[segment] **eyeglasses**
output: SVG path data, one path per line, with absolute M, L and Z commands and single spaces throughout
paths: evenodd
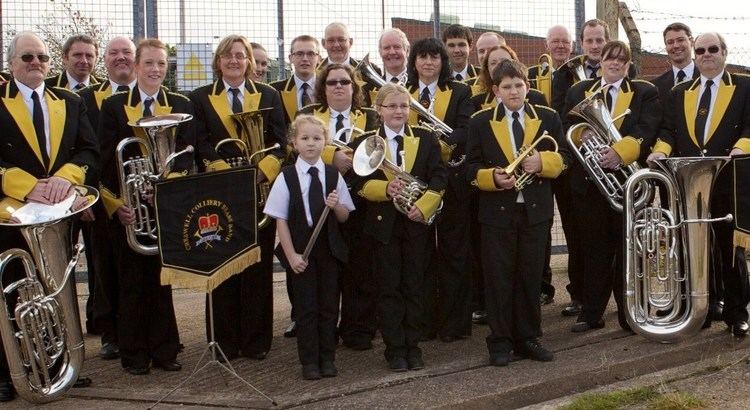
M 715 54 L 719 52 L 720 48 L 716 45 L 712 45 L 707 48 L 701 47 L 697 48 L 694 50 L 696 55 L 702 55 L 706 53 L 707 50 L 710 54 Z
M 239 53 L 233 54 L 229 53 L 225 53 L 220 55 L 221 58 L 227 60 L 235 59 L 239 61 L 244 60 L 248 58 L 244 53 Z
M 406 110 L 407 110 L 411 107 L 407 104 L 390 104 L 386 105 L 382 105 L 380 106 L 390 111 L 396 111 L 397 109 Z
M 328 86 L 334 87 L 338 85 L 345 86 L 352 84 L 352 81 L 348 79 L 343 79 L 339 80 L 326 80 L 325 83 Z
M 325 38 L 324 41 L 330 43 L 336 43 L 343 44 L 348 42 L 349 40 L 348 38 L 342 37 L 334 37 L 330 38 Z
M 45 63 L 50 60 L 50 56 L 45 54 L 25 54 L 20 56 L 20 58 L 23 62 L 30 63 L 34 60 L 35 56 L 41 63 Z
M 314 58 L 318 53 L 314 51 L 298 51 L 291 53 L 293 57 L 302 58 L 306 57 L 310 59 Z

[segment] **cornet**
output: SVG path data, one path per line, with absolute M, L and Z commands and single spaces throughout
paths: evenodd
M 558 152 L 558 145 L 556 140 L 545 131 L 538 139 L 534 140 L 530 146 L 526 147 L 522 147 L 519 149 L 515 160 L 511 162 L 506 168 L 497 167 L 507 174 L 515 176 L 516 180 L 514 184 L 515 191 L 520 191 L 532 182 L 536 175 L 532 173 L 524 172 L 520 166 L 524 159 L 534 154 L 536 150 L 536 146 L 540 143 L 546 140 L 551 141 L 554 147 L 554 152 Z

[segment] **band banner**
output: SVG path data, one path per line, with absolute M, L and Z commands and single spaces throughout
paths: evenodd
M 750 248 L 750 155 L 732 156 L 733 176 L 734 185 L 733 190 L 733 212 L 735 228 L 734 235 L 734 246 L 738 247 Z
M 162 263 L 161 280 L 162 285 L 175 285 L 211 291 L 227 279 L 260 260 L 260 249 L 257 242 L 256 203 L 256 169 L 244 167 L 165 180 L 156 184 L 154 201 L 158 228 L 159 248 Z

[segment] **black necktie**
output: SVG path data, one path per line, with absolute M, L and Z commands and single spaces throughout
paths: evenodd
M 300 108 L 308 105 L 311 104 L 311 100 L 309 94 L 308 95 L 309 89 L 310 87 L 308 83 L 303 83 L 302 85 L 301 106 Z
M 31 95 L 33 106 L 33 111 L 32 118 L 40 150 L 45 167 L 49 165 L 49 158 L 47 150 L 45 127 L 43 112 L 39 97 L 36 91 L 33 91 Z
M 403 141 L 403 136 L 399 135 L 397 135 L 393 138 L 396 140 L 397 144 L 397 151 L 395 154 L 396 159 L 396 163 L 400 168 L 402 165 L 402 161 L 401 152 L 402 152 L 404 148 Z
M 595 78 L 597 75 L 597 71 L 598 73 L 599 66 L 587 65 L 587 67 L 590 71 L 589 78 Z
M 677 81 L 675 82 L 679 83 L 685 80 L 686 74 L 683 70 L 680 69 L 677 74 Z
M 604 88 L 603 88 L 605 95 L 606 105 L 608 109 L 610 112 L 612 111 L 613 99 L 612 95 L 611 90 L 612 87 L 606 87 Z
M 145 100 L 143 104 L 144 104 L 143 117 L 152 117 L 153 115 L 151 108 L 151 106 L 154 100 L 154 99 L 150 97 Z
M 460 73 L 455 75 L 455 80 L 458 81 L 462 81 L 463 79 L 462 75 Z
M 428 87 L 424 87 L 420 95 L 420 102 L 424 108 L 429 109 L 429 108 L 431 104 L 430 92 Z
M 130 89 L 128 85 L 119 85 L 116 90 L 118 92 L 129 91 Z
M 318 176 L 319 170 L 314 166 L 309 168 L 308 173 L 310 174 L 311 178 L 308 194 L 308 201 L 313 222 L 313 226 L 314 226 L 322 213 L 324 208 L 324 204 L 322 184 Z
M 697 140 L 701 147 L 704 145 L 705 131 L 705 127 L 710 107 L 711 99 L 711 86 L 714 84 L 712 80 L 707 80 L 705 83 L 705 88 L 700 100 L 695 121 L 695 131 Z
M 82 83 L 78 83 L 74 88 L 75 92 L 76 91 L 83 89 L 85 86 L 86 85 Z
M 520 122 L 519 117 L 519 112 L 513 112 L 512 115 L 513 120 L 512 127 L 514 139 L 516 147 L 516 150 L 520 150 L 523 144 L 524 136 L 524 130 Z
M 343 114 L 340 113 L 336 118 L 335 129 L 336 132 L 340 131 L 344 126 L 344 118 Z M 340 140 L 345 141 L 345 137 L 343 133 L 342 133 L 340 137 Z
M 390 79 L 390 82 L 395 83 L 399 83 L 399 81 L 398 77 L 395 76 Z
M 239 89 L 235 88 L 230 88 L 229 90 L 232 95 L 232 112 L 236 114 L 242 112 L 243 108 L 243 106 L 238 96 L 240 91 Z

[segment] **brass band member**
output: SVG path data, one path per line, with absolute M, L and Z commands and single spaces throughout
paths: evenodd
M 455 24 L 449 26 L 443 31 L 442 40 L 448 53 L 451 73 L 451 78 L 459 82 L 464 81 L 477 76 L 479 71 L 477 67 L 469 64 L 469 54 L 470 56 L 473 40 L 473 34 L 467 27 Z
M 717 33 L 704 33 L 695 38 L 694 50 L 696 57 L 695 63 L 700 72 L 700 78 L 676 85 L 670 93 L 659 138 L 648 161 L 667 156 L 715 156 L 738 155 L 750 152 L 750 82 L 747 76 L 727 73 L 726 68 L 727 46 L 723 37 Z M 719 222 L 712 225 L 715 241 L 714 262 L 724 286 L 724 300 L 723 319 L 736 336 L 745 336 L 748 331 L 748 314 L 747 307 L 750 290 L 747 275 L 745 248 L 733 246 L 733 225 Z M 731 211 L 733 178 L 730 166 L 721 172 L 713 188 L 711 210 L 711 215 L 722 216 Z M 709 324 L 712 318 L 709 314 L 705 325 Z
M 476 42 L 476 50 L 480 66 L 481 67 L 486 56 L 490 49 L 501 46 L 506 45 L 506 40 L 499 34 L 491 30 L 480 35 Z M 484 86 L 481 82 L 481 68 L 480 68 L 479 73 L 476 77 L 466 80 L 465 83 L 471 87 L 472 92 L 472 96 L 476 95 L 484 91 Z
M 582 167 L 576 167 L 571 170 L 571 192 L 575 199 L 573 204 L 584 260 L 582 310 L 572 331 L 581 332 L 604 327 L 603 315 L 613 290 L 618 309 L 618 320 L 623 329 L 630 331 L 622 305 L 624 277 L 623 273 L 622 214 L 612 209 L 604 197 L 590 180 Z M 626 44 L 620 41 L 612 41 L 604 46 L 601 53 L 602 77 L 583 81 L 575 85 L 567 92 L 565 118 L 567 125 L 583 122 L 582 118 L 569 114 L 571 108 L 593 93 L 602 93 L 613 119 L 629 109 L 631 113 L 615 121 L 614 125 L 622 136 L 622 140 L 604 148 L 600 164 L 602 168 L 613 170 L 637 160 L 640 153 L 640 143 L 644 140 L 652 140 L 658 130 L 662 112 L 657 89 L 649 82 L 627 78 L 631 55 L 630 50 Z M 582 134 L 573 138 L 579 141 L 591 137 L 591 130 L 587 129 Z
M 565 168 L 570 159 L 562 138 L 562 126 L 558 114 L 547 107 L 531 105 L 525 102 L 528 85 L 526 66 L 514 60 L 504 60 L 492 72 L 492 91 L 502 103 L 477 113 L 472 117 L 469 127 L 470 138 L 467 149 L 469 157 L 467 180 L 480 189 L 478 219 L 482 226 L 481 237 L 483 269 L 485 278 L 488 318 L 491 332 L 486 341 L 492 366 L 508 366 L 512 350 L 519 355 L 541 361 L 553 361 L 554 355 L 539 344 L 538 336 L 541 332 L 541 309 L 538 301 L 550 220 L 553 216 L 553 199 L 549 179 L 557 177 Z M 520 162 L 523 172 L 536 175 L 539 181 L 528 185 L 520 191 L 514 189 L 517 177 L 504 171 L 516 158 L 517 151 L 538 139 L 546 131 L 557 143 L 559 151 L 554 153 L 554 144 L 545 140 L 538 144 L 535 151 Z
M 251 42 L 252 52 L 253 58 L 255 62 L 255 68 L 252 73 L 251 80 L 255 82 L 267 82 L 268 67 L 268 63 L 269 63 L 266 49 L 259 43 Z
M 92 241 L 96 246 L 97 253 L 94 258 L 96 277 L 93 312 L 97 330 L 100 332 L 102 346 L 99 352 L 100 359 L 108 360 L 119 358 L 119 349 L 117 341 L 117 317 L 119 302 L 119 292 L 117 266 L 115 258 L 116 251 L 108 233 L 110 221 L 102 200 L 92 207 L 95 217 L 92 234 Z M 93 129 L 98 129 L 100 110 L 103 100 L 116 92 L 129 91 L 136 85 L 136 75 L 134 70 L 136 45 L 127 37 L 115 37 L 107 44 L 104 55 L 104 60 L 108 76 L 107 80 L 81 90 L 79 94 L 86 104 L 88 117 Z M 100 176 L 97 175 L 94 183 L 98 186 Z M 89 273 L 92 269 L 89 264 Z
M 692 58 L 693 40 L 692 32 L 688 26 L 682 23 L 677 22 L 669 25 L 663 30 L 663 38 L 668 58 L 670 62 L 670 68 L 661 75 L 653 79 L 653 84 L 658 88 L 661 101 L 666 103 L 669 99 L 669 93 L 674 86 L 682 82 L 696 79 L 700 77 L 700 72 Z
M 476 85 L 472 90 L 477 90 L 470 99 L 476 111 L 495 106 L 499 103 L 497 98 L 491 89 L 492 83 L 491 74 L 496 66 L 501 62 L 508 59 L 518 61 L 518 57 L 515 51 L 507 45 L 490 47 L 485 53 L 485 59 L 481 61 L 481 68 Z M 531 104 L 538 105 L 548 105 L 545 100 L 544 95 L 536 89 L 529 88 L 526 98 Z
M 431 230 L 424 222 L 432 217 L 438 209 L 442 193 L 446 186 L 446 170 L 440 156 L 440 148 L 434 135 L 424 129 L 407 125 L 410 102 L 409 92 L 401 85 L 389 83 L 381 88 L 375 101 L 383 125 L 378 130 L 359 138 L 356 143 L 361 143 L 368 135 L 377 135 L 386 140 L 387 160 L 401 166 L 403 170 L 427 184 L 428 188 L 414 203 L 408 215 L 398 212 L 390 199 L 399 194 L 404 184 L 399 180 L 379 169 L 356 184 L 357 194 L 368 201 L 366 217 L 366 232 L 377 244 L 371 248 L 374 260 L 374 276 L 377 287 L 377 320 L 386 346 L 385 357 L 391 370 L 397 372 L 422 369 L 424 365 L 419 342 L 422 335 L 421 318 L 422 278 L 425 272 L 427 261 L 425 251 L 432 238 Z
M 540 60 L 540 64 L 529 67 L 529 79 L 533 88 L 538 90 L 543 93 L 549 106 L 552 102 L 552 81 L 558 68 L 571 57 L 573 44 L 571 36 L 567 28 L 561 25 L 555 25 L 548 30 L 545 42 L 546 52 L 549 57 L 551 57 L 551 61 L 544 61 Z
M 87 118 L 85 105 L 77 95 L 63 89 L 46 86 L 44 81 L 49 69 L 49 56 L 47 47 L 35 33 L 21 32 L 12 39 L 7 50 L 8 62 L 12 77 L 8 82 L 0 86 L 0 122 L 3 126 L 3 131 L 0 135 L 0 195 L 23 202 L 58 203 L 67 197 L 72 184 L 82 184 L 88 181 L 88 172 L 96 173 L 99 154 L 93 130 Z M 4 351 L 0 348 L 0 401 L 11 401 L 15 395 Z M 0 251 L 15 248 L 27 249 L 26 243 L 17 229 L 0 228 Z M 12 262 L 4 272 L 2 279 L 2 287 L 25 276 L 24 269 L 19 262 Z M 81 378 L 90 384 L 90 378 Z M 14 296 L 10 295 L 9 300 L 15 301 Z M 72 315 L 78 312 L 65 312 Z
M 319 70 L 332 63 L 347 64 L 356 67 L 358 61 L 350 56 L 350 50 L 353 43 L 353 39 L 350 35 L 347 27 L 344 23 L 338 22 L 334 22 L 326 26 L 321 43 L 327 53 L 327 57 L 322 60 L 318 68 Z
M 382 77 L 385 81 L 397 83 L 406 84 L 408 75 L 406 69 L 406 65 L 410 47 L 409 41 L 405 33 L 401 30 L 397 28 L 388 28 L 381 33 L 378 44 L 378 51 L 384 65 L 384 72 Z M 379 89 L 380 88 L 368 82 L 363 87 L 363 91 L 367 100 L 373 103 Z
M 194 90 L 190 95 L 195 111 L 195 127 L 198 138 L 198 156 L 199 168 L 209 171 L 229 168 L 225 159 L 242 156 L 238 145 L 226 144 L 217 153 L 214 148 L 219 141 L 228 138 L 237 138 L 244 141 L 250 147 L 251 138 L 259 138 L 263 145 L 270 146 L 277 142 L 282 148 L 285 144 L 286 127 L 283 117 L 281 100 L 277 91 L 268 85 L 251 80 L 254 72 L 251 45 L 247 39 L 238 35 L 229 35 L 219 42 L 212 64 L 213 71 L 218 80 Z M 275 227 L 272 222 L 258 230 L 258 242 L 261 249 L 261 261 L 228 279 L 213 291 L 213 318 L 208 317 L 210 309 L 206 309 L 207 336 L 210 337 L 210 320 L 214 321 L 215 338 L 230 361 L 240 355 L 259 360 L 264 359 L 271 348 L 273 316 L 273 251 L 275 236 Z M 259 164 L 257 181 L 247 181 L 251 183 L 273 181 L 280 171 L 280 164 L 285 155 L 281 147 L 263 158 Z M 261 135 L 244 135 L 244 130 L 230 117 L 234 113 L 263 110 L 263 130 Z
M 100 83 L 102 80 L 93 76 L 92 72 L 96 66 L 99 51 L 98 44 L 92 37 L 84 34 L 78 34 L 68 38 L 62 48 L 62 60 L 64 69 L 60 74 L 50 77 L 45 80 L 46 85 L 50 87 L 60 87 L 75 91 L 80 90 L 90 85 Z
M 176 359 L 179 347 L 179 339 L 172 300 L 171 286 L 162 286 L 160 282 L 160 256 L 144 256 L 132 250 L 126 240 L 125 226 L 135 222 L 135 211 L 123 203 L 115 157 L 117 144 L 123 139 L 137 135 L 143 138 L 128 123 L 144 117 L 174 113 L 193 113 L 192 105 L 188 99 L 180 94 L 169 92 L 162 84 L 168 70 L 167 47 L 158 39 L 144 39 L 137 45 L 135 57 L 136 85 L 131 90 L 117 93 L 105 99 L 102 105 L 98 131 L 102 152 L 102 188 L 101 197 L 111 221 L 110 237 L 117 248 L 118 280 L 120 289 L 119 300 L 118 337 L 122 367 L 130 374 L 141 375 L 149 373 L 150 365 L 168 371 L 178 371 L 182 367 Z M 177 151 L 184 149 L 186 145 L 195 145 L 193 128 L 190 121 L 180 125 L 177 131 Z M 192 155 L 181 155 L 175 161 L 170 178 L 186 174 L 192 167 Z M 125 158 L 143 155 L 133 144 L 125 152 Z M 152 198 L 144 197 L 144 204 Z
M 465 166 L 462 162 L 467 137 L 466 126 L 473 110 L 470 101 L 470 90 L 467 85 L 452 80 L 450 76 L 449 58 L 443 44 L 437 38 L 425 38 L 414 43 L 410 53 L 408 67 L 409 77 L 408 88 L 412 96 L 419 101 L 439 119 L 454 130 L 449 136 L 442 136 L 445 147 L 454 146 L 451 155 L 444 155 L 443 159 L 454 165 L 448 172 L 448 183 L 444 197 L 444 204 L 437 225 L 437 252 L 432 252 L 431 268 L 425 272 L 424 297 L 424 335 L 427 340 L 438 336 L 447 343 L 471 334 L 471 314 L 469 310 L 470 288 L 470 239 L 469 222 L 471 217 L 469 205 L 473 191 L 465 181 Z M 410 113 L 410 124 L 417 124 L 417 113 Z M 432 247 L 436 246 L 433 241 L 426 245 Z

